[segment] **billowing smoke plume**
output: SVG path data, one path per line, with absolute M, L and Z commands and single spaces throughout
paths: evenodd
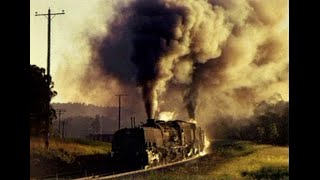
M 224 116 L 243 117 L 252 115 L 256 104 L 276 93 L 280 93 L 284 100 L 288 100 L 288 0 L 273 0 L 267 1 L 249 0 L 133 0 L 131 1 L 119 1 L 114 7 L 114 16 L 106 22 L 107 31 L 104 35 L 90 36 L 90 62 L 81 80 L 80 92 L 90 92 L 97 87 L 105 87 L 106 94 L 115 93 L 124 89 L 132 89 L 132 93 L 137 97 L 142 96 L 148 118 L 154 118 L 159 111 L 174 111 L 177 118 L 182 117 L 187 111 L 189 118 L 204 122 Z M 139 90 L 135 89 L 136 84 Z
M 154 1 L 144 0 L 139 0 L 131 3 L 127 6 L 120 8 L 122 14 L 115 18 L 108 28 L 112 30 L 99 45 L 93 49 L 98 51 L 98 60 L 93 63 L 100 63 L 104 72 L 113 74 L 124 81 L 133 73 L 139 86 L 142 88 L 142 93 L 148 117 L 153 119 L 158 108 L 158 102 L 170 82 L 183 85 L 188 84 L 185 98 L 186 106 L 190 110 L 190 114 L 194 114 L 195 105 L 195 97 L 192 78 L 195 64 L 203 64 L 221 55 L 222 47 L 230 33 L 232 27 L 226 22 L 223 8 L 218 6 L 214 7 L 206 1 L 186 1 L 158 0 Z M 130 57 L 112 57 L 112 48 L 117 47 L 117 51 L 125 43 L 130 44 Z M 125 58 L 129 64 L 134 64 L 136 68 L 137 72 L 127 72 L 126 70 L 132 71 L 133 67 L 124 70 L 113 66 L 120 65 L 125 66 Z M 124 53 L 120 51 L 116 55 Z

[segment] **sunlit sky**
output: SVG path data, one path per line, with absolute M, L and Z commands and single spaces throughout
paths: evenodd
M 77 47 L 75 40 L 80 33 L 86 26 L 87 22 L 101 18 L 101 12 L 97 11 L 99 5 L 107 0 L 58 0 L 54 1 L 44 0 L 31 0 L 30 3 L 30 64 L 34 64 L 40 67 L 47 68 L 47 18 L 44 16 L 35 16 L 35 11 L 39 14 L 47 14 L 49 6 L 52 13 L 60 13 L 63 9 L 65 13 L 64 15 L 58 15 L 53 18 L 51 22 L 51 66 L 50 71 L 54 82 L 58 81 L 55 76 L 57 69 L 64 61 L 64 56 L 71 52 L 75 52 Z M 58 96 L 53 99 L 59 100 L 59 92 Z

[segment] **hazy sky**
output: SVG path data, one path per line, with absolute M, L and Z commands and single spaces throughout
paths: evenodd
M 65 9 L 65 15 L 59 15 L 55 17 L 52 21 L 51 30 L 52 62 L 52 67 L 51 71 L 53 75 L 56 70 L 57 64 L 61 63 L 61 55 L 64 51 L 64 49 L 68 47 L 73 34 L 77 32 L 74 31 L 87 19 L 98 0 L 62 0 L 58 1 L 40 0 L 31 0 L 30 3 L 30 64 L 35 64 L 42 67 L 46 67 L 47 51 L 47 21 L 46 17 L 42 16 L 35 16 L 35 12 L 43 14 L 48 12 L 48 8 L 50 7 L 52 12 L 60 12 Z
M 35 64 L 38 66 L 45 68 L 47 67 L 47 18 L 44 16 L 35 16 L 35 12 L 42 14 L 47 14 L 49 6 L 52 13 L 59 13 L 63 10 L 65 11 L 65 15 L 59 15 L 54 17 L 51 22 L 51 74 L 54 82 L 58 82 L 55 76 L 59 67 L 63 66 L 63 63 L 68 63 L 77 66 L 77 61 L 71 62 L 66 62 L 65 56 L 79 52 L 79 44 L 78 40 L 84 38 L 82 33 L 86 31 L 89 27 L 96 31 L 98 27 L 103 25 L 102 21 L 103 21 L 109 12 L 101 13 L 101 10 L 107 10 L 106 3 L 112 3 L 112 0 L 58 0 L 54 1 L 44 0 L 31 0 L 30 3 L 30 64 Z M 58 93 L 58 96 L 53 99 L 56 101 L 63 101 L 60 97 Z M 87 24 L 92 24 L 96 27 L 91 26 Z M 101 6 L 103 2 L 104 7 Z M 55 88 L 58 92 L 59 90 Z
M 87 41 L 91 35 L 99 37 L 108 33 L 106 20 L 112 17 L 119 17 L 112 10 L 112 5 L 118 2 L 117 0 L 58 0 L 54 1 L 44 0 L 30 0 L 30 64 L 35 64 L 43 68 L 47 68 L 47 19 L 43 16 L 35 16 L 35 12 L 42 14 L 47 13 L 49 6 L 52 13 L 57 13 L 63 10 L 66 11 L 64 15 L 55 16 L 51 22 L 51 75 L 58 95 L 53 100 L 53 102 L 80 101 L 85 101 L 89 98 L 94 99 L 85 94 L 81 99 L 80 95 L 84 89 L 79 89 L 80 79 L 83 74 L 84 70 L 90 62 L 90 47 Z M 265 79 L 276 79 L 275 75 L 285 72 L 287 74 L 287 65 L 288 57 L 287 50 L 288 20 L 287 16 L 288 12 L 287 4 L 287 0 L 260 1 L 240 0 L 233 0 L 229 1 L 214 1 L 220 4 L 225 4 L 224 16 L 228 17 L 228 23 L 243 27 L 243 32 L 239 39 L 235 38 L 239 36 L 230 36 L 235 39 L 231 47 L 238 47 L 239 55 L 232 57 L 229 52 L 228 56 L 231 62 L 236 61 L 238 66 L 233 65 L 226 69 L 226 75 L 230 75 L 231 79 L 237 79 L 243 75 L 247 75 L 252 78 L 254 82 L 270 82 Z M 254 69 L 247 65 L 252 61 L 247 54 L 254 55 L 257 47 L 269 41 L 273 43 L 265 45 L 267 49 L 262 57 L 267 57 L 272 59 L 279 59 L 280 65 L 276 63 L 270 63 L 266 66 Z M 285 82 L 276 83 L 274 86 L 268 85 L 270 92 L 276 90 L 282 95 L 284 99 L 288 99 L 287 81 L 285 77 Z M 266 26 L 257 25 L 245 19 L 251 16 L 254 20 L 258 17 L 266 22 Z M 100 87 L 100 84 L 112 85 L 111 81 L 93 79 L 96 80 L 94 84 Z M 113 95 L 113 91 L 107 89 L 102 85 L 101 91 Z M 101 95 L 86 84 L 88 91 Z M 247 86 L 241 81 L 235 81 L 238 86 Z M 269 45 L 272 56 L 266 56 Z M 244 48 L 248 44 L 254 44 L 252 48 Z M 194 1 L 190 0 L 184 2 L 191 5 Z M 224 82 L 229 86 L 234 82 Z M 247 2 L 253 3 L 252 8 Z M 248 78 L 239 78 L 242 80 L 248 80 Z M 274 44 L 279 45 L 279 47 L 273 47 Z M 122 4 L 128 1 L 121 0 Z M 205 33 L 210 32 L 208 28 Z M 274 8 L 274 12 L 269 10 Z M 254 36 L 258 32 L 261 34 Z M 245 42 L 243 45 L 239 42 Z M 207 22 L 211 22 L 209 18 Z M 239 73 L 240 70 L 244 72 Z M 249 24 L 245 26 L 241 25 Z

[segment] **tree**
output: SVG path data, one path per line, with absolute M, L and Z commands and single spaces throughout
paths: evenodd
M 52 124 L 52 120 L 56 117 L 56 113 L 51 104 L 48 109 L 49 103 L 53 97 L 57 95 L 57 92 L 53 90 L 54 84 L 51 80 L 51 76 L 45 75 L 45 69 L 39 67 L 35 65 L 30 65 L 29 88 L 29 101 L 30 123 L 30 135 L 36 136 L 45 135 L 48 133 L 50 125 Z M 50 85 L 48 84 L 50 81 Z

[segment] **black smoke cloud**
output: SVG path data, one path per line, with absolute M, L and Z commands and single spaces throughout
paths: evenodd
M 163 1 L 150 1 L 147 0 L 143 1 L 138 1 L 132 5 L 129 11 L 132 11 L 134 15 L 129 18 L 128 24 L 128 28 L 131 29 L 133 46 L 134 48 L 131 60 L 136 66 L 138 70 L 136 77 L 138 85 L 142 87 L 143 96 L 145 103 L 145 107 L 147 112 L 148 118 L 154 118 L 153 110 L 157 107 L 153 107 L 154 99 L 155 83 L 160 73 L 157 65 L 161 59 L 161 56 L 165 53 L 169 46 L 170 40 L 174 38 L 174 31 L 180 18 L 185 16 L 184 9 L 175 7 L 173 8 L 167 8 Z
M 84 74 L 85 82 L 98 82 L 102 81 L 112 85 L 115 80 L 120 86 L 111 90 L 131 89 L 136 86 L 140 87 L 142 96 L 147 114 L 149 118 L 154 118 L 159 108 L 174 111 L 184 108 L 192 119 L 196 117 L 202 121 L 208 121 L 228 115 L 244 117 L 252 114 L 256 103 L 279 91 L 287 100 L 288 82 L 287 26 L 285 26 L 287 1 L 269 1 L 231 0 L 224 1 L 216 0 L 209 1 L 201 0 L 133 0 L 131 1 L 120 1 L 114 9 L 116 13 L 113 18 L 106 23 L 107 31 L 104 35 L 90 37 L 91 57 L 87 72 Z M 279 13 L 268 13 L 267 9 L 277 9 Z M 92 90 L 87 87 L 83 87 L 87 92 Z M 98 71 L 97 75 L 92 76 L 94 71 Z M 105 77 L 98 81 L 96 77 Z M 179 92 L 180 98 L 175 97 Z M 178 101 L 172 103 L 173 99 Z M 180 107 L 176 107 L 178 103 Z
M 134 79 L 138 86 L 142 87 L 142 92 L 147 114 L 149 118 L 153 118 L 154 114 L 153 113 L 156 107 L 153 107 L 155 92 L 154 85 L 159 75 L 158 63 L 161 59 L 161 57 L 167 50 L 171 39 L 175 39 L 175 29 L 178 24 L 178 21 L 184 18 L 186 14 L 185 9 L 180 7 L 172 7 L 168 8 L 164 2 L 160 0 L 151 1 L 147 0 L 134 1 L 128 7 L 121 7 L 118 12 L 124 12 L 124 14 L 117 16 L 109 26 L 110 33 L 99 42 L 99 39 L 93 39 L 92 42 L 93 52 L 96 52 L 95 57 L 96 59 L 92 62 L 99 66 L 104 73 L 115 77 L 124 83 L 133 83 Z

